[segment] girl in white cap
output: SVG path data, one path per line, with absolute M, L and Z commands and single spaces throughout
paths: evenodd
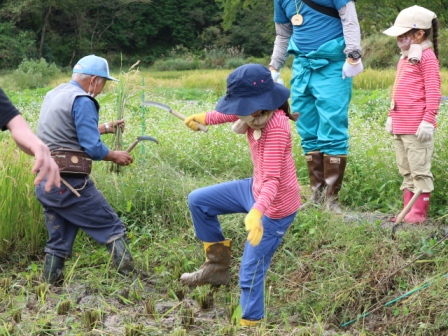
M 408 204 L 416 190 L 421 190 L 421 194 L 403 221 L 414 224 L 423 223 L 427 217 L 430 195 L 434 188 L 433 183 L 433 176 L 431 172 L 431 160 L 434 147 L 434 132 L 441 96 L 440 88 L 441 84 L 438 56 L 438 23 L 435 13 L 425 8 L 416 5 L 400 11 L 393 26 L 383 32 L 388 35 L 396 37 L 398 46 L 401 50 L 401 57 L 399 61 L 391 97 L 389 114 L 386 123 L 386 131 L 394 136 L 396 159 L 399 171 L 403 178 L 401 189 L 403 193 L 404 207 Z M 428 39 L 432 31 L 432 42 Z

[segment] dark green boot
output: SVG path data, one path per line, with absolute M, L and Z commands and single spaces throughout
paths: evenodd
M 119 273 L 123 275 L 128 275 L 134 271 L 134 265 L 132 257 L 128 247 L 128 245 L 124 238 L 120 238 L 110 243 L 105 245 L 112 257 L 112 262 L 117 268 Z
M 45 281 L 56 286 L 61 286 L 64 280 L 63 271 L 65 260 L 66 259 L 47 253 L 45 256 L 43 274 Z

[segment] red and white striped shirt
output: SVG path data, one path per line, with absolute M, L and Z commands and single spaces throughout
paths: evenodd
M 400 59 L 397 69 L 395 88 L 395 94 L 393 98 L 395 103 L 395 108 L 390 110 L 389 115 L 392 119 L 393 134 L 415 134 L 422 120 L 429 122 L 436 126 L 436 116 L 438 112 L 441 97 L 441 93 L 440 89 L 441 85 L 439 63 L 432 49 L 428 48 L 423 51 L 421 61 L 414 65 L 409 62 L 407 57 Z
M 256 140 L 253 135 L 255 130 L 249 128 L 247 132 L 247 136 L 250 148 L 252 161 L 254 166 L 253 173 L 253 192 L 255 200 L 253 207 L 273 219 L 278 219 L 288 216 L 297 211 L 301 203 L 299 185 L 297 180 L 295 164 L 293 159 L 292 150 L 291 127 L 289 119 L 282 110 L 277 110 L 262 130 L 260 139 Z M 206 119 L 206 123 L 210 125 L 238 121 L 237 115 L 228 115 L 215 111 L 207 112 Z

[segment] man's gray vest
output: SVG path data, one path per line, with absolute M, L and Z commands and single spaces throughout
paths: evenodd
M 98 113 L 99 109 L 99 104 L 94 98 L 90 96 L 82 89 L 74 84 L 64 83 L 47 93 L 43 102 L 40 113 L 37 129 L 37 136 L 49 147 L 51 151 L 61 148 L 68 148 L 82 150 L 77 135 L 76 129 L 72 115 L 72 109 L 75 98 L 81 96 L 89 97 L 94 103 Z

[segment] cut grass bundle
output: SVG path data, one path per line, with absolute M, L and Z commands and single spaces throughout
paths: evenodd
M 137 67 L 140 61 L 138 61 L 131 66 L 128 72 L 121 72 L 118 78 L 119 81 L 115 83 L 115 87 L 114 91 L 116 98 L 116 111 L 115 120 L 121 120 L 125 118 L 126 107 L 129 100 L 131 99 L 142 91 L 142 86 L 135 84 L 138 83 L 137 78 L 139 74 Z M 122 132 L 120 127 L 115 127 L 115 131 L 113 141 L 113 150 L 121 151 L 123 147 Z M 118 173 L 120 172 L 120 166 L 115 163 L 111 163 L 111 171 Z

